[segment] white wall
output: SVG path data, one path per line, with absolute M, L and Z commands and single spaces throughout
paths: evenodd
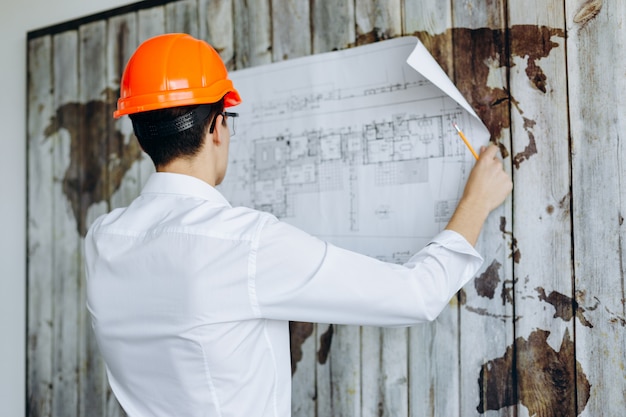
M 2 60 L 0 67 L 0 392 L 0 415 L 4 417 L 20 417 L 25 415 L 25 311 L 26 297 L 25 293 L 26 275 L 26 157 L 25 132 L 26 55 L 26 36 L 27 32 L 136 2 L 125 0 L 30 0 L 12 1 L 2 0 L 0 18 L 0 56 Z

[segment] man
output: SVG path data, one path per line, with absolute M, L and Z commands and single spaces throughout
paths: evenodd
M 180 33 L 154 37 L 139 46 L 125 69 L 116 118 L 129 113 L 140 145 L 151 156 L 157 171 L 150 177 L 140 195 L 127 207 L 97 218 L 86 237 L 87 301 L 99 347 L 104 357 L 111 388 L 129 417 L 202 416 L 289 416 L 291 386 L 288 320 L 386 326 L 406 326 L 435 319 L 451 298 L 478 270 L 483 260 L 473 248 L 487 215 L 511 192 L 512 183 L 496 156 L 497 146 L 485 148 L 470 175 L 462 198 L 446 229 L 404 265 L 390 264 L 333 246 L 276 219 L 272 215 L 246 208 L 233 208 L 215 188 L 225 177 L 230 136 L 228 121 L 237 114 L 223 111 L 241 101 L 218 54 L 206 43 Z

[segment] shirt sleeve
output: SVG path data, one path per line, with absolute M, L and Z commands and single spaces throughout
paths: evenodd
M 475 275 L 483 262 L 482 258 L 468 242 L 458 233 L 447 230 L 440 233 L 423 249 L 414 255 L 403 265 L 388 263 L 332 245 L 276 219 L 267 222 L 260 233 L 254 278 L 256 291 L 256 301 L 261 316 L 269 319 L 394 327 L 411 325 L 435 319 L 448 303 L 453 295 Z

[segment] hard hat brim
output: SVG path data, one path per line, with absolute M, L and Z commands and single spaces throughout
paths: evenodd
M 117 109 L 113 114 L 114 118 L 118 118 L 126 115 L 169 108 L 185 106 L 216 103 L 224 97 L 224 107 L 230 107 L 235 106 L 241 103 L 241 99 L 238 91 L 234 88 L 231 80 L 226 79 L 216 84 L 210 89 L 202 88 L 178 90 L 166 91 L 138 96 L 135 96 L 119 99 Z M 227 91 L 225 95 L 223 91 Z

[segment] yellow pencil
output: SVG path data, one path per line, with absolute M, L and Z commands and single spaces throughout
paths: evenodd
M 464 142 L 475 158 L 478 161 L 479 157 L 465 136 L 455 122 L 453 122 L 453 125 L 457 131 L 459 135 Z

